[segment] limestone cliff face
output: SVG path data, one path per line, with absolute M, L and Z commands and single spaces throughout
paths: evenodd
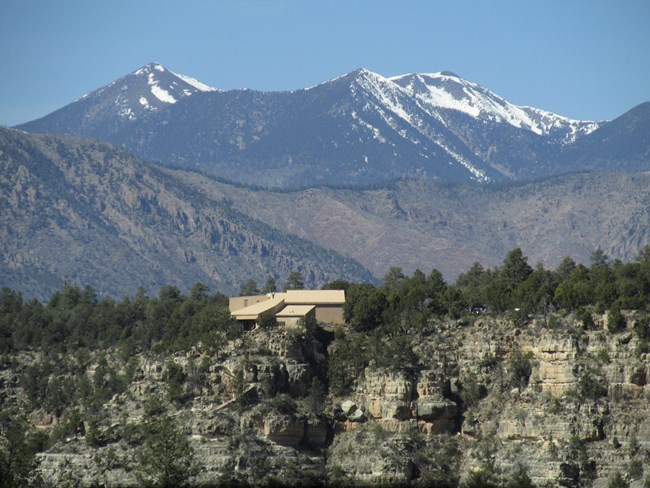
M 469 321 L 437 323 L 430 334 L 413 338 L 412 348 L 418 359 L 416 368 L 382 368 L 371 361 L 345 396 L 319 395 L 315 385 L 326 386 L 327 344 L 311 330 L 255 329 L 209 353 L 198 346 L 189 351 L 165 357 L 142 351 L 125 360 L 119 351 L 108 352 L 102 367 L 99 353 L 92 353 L 81 368 L 79 360 L 62 354 L 57 360 L 75 365 L 92 382 L 103 366 L 128 379 L 128 385 L 91 412 L 86 403 L 76 406 L 82 421 L 74 431 L 58 437 L 53 434 L 68 421 L 49 409 L 29 407 L 26 372 L 45 357 L 36 353 L 25 353 L 6 363 L 2 371 L 2 409 L 17 405 L 27 410 L 30 423 L 40 430 L 52 433 L 53 444 L 39 455 L 42 476 L 55 484 L 72 482 L 87 486 L 97 481 L 112 486 L 137 486 L 138 453 L 146 436 L 143 430 L 156 415 L 170 417 L 193 448 L 199 471 L 192 479 L 194 484 L 211 484 L 236 480 L 257 483 L 276 481 L 286 483 L 325 480 L 352 483 L 424 483 L 444 479 L 459 482 L 486 468 L 504 481 L 523 468 L 536 485 L 563 486 L 606 486 L 614 472 L 622 473 L 634 487 L 650 477 L 650 358 L 632 331 L 635 315 L 628 315 L 628 329 L 614 334 L 607 331 L 601 317 L 594 330 L 584 330 L 569 316 L 538 317 L 515 326 L 513 319 L 482 316 Z M 178 382 L 170 372 L 181 371 Z

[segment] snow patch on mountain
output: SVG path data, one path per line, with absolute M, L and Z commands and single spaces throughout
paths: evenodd
M 603 123 L 591 121 L 578 121 L 536 108 L 527 106 L 520 107 L 545 135 L 557 132 L 566 132 L 564 143 L 571 143 L 575 141 L 577 137 L 589 134 L 600 127 Z
M 136 70 L 128 75 L 86 95 L 82 98 L 92 97 L 96 98 L 110 96 L 117 90 L 128 95 L 124 96 L 115 93 L 114 103 L 118 107 L 116 115 L 122 119 L 135 120 L 146 113 L 156 112 L 166 105 L 175 104 L 180 100 L 199 92 L 210 92 L 218 90 L 190 77 L 172 72 L 159 63 L 151 63 Z
M 132 74 L 138 76 L 144 74 L 149 74 L 154 70 L 163 73 L 167 71 L 165 67 L 158 63 L 152 62 L 133 72 Z
M 453 75 L 440 73 L 412 74 L 394 77 L 390 79 L 400 84 L 419 100 L 423 103 L 424 108 L 457 110 L 473 117 L 500 123 L 504 122 L 519 128 L 524 128 L 540 135 L 544 134 L 543 130 L 520 108 L 509 103 L 502 98 L 476 84 Z
M 130 120 L 134 120 L 136 117 L 131 108 L 129 107 L 123 107 L 119 109 L 118 114 L 120 117 L 129 119 Z
M 358 75 L 355 79 L 355 83 L 350 86 L 354 95 L 356 88 L 355 84 L 362 88 L 367 92 L 375 96 L 379 105 L 387 108 L 410 125 L 414 126 L 419 125 L 419 121 L 414 119 L 413 114 L 406 110 L 404 106 L 404 98 L 409 96 L 408 92 L 396 84 L 391 82 L 382 76 L 367 70 L 359 70 Z
M 373 134 L 373 139 L 377 140 L 381 143 L 387 143 L 386 139 L 382 136 L 381 132 L 375 127 L 362 119 L 358 115 L 356 111 L 351 112 L 351 116 L 354 120 L 358 122 L 358 124 L 362 126 L 368 130 Z
M 218 89 L 205 84 L 191 77 L 177 73 L 171 72 L 186 83 L 190 85 L 200 91 L 205 92 L 219 91 Z
M 151 88 L 151 93 L 162 102 L 172 104 L 176 103 L 177 100 L 167 91 L 161 88 L 157 85 L 153 85 Z
M 576 136 L 586 134 L 593 131 L 600 125 L 596 122 L 586 122 L 574 120 L 543 110 L 517 106 L 508 102 L 501 97 L 475 83 L 465 80 L 450 72 L 440 72 L 422 74 L 414 73 L 388 78 L 405 89 L 420 102 L 423 108 L 432 114 L 438 114 L 439 109 L 455 110 L 476 118 L 498 123 L 506 123 L 518 128 L 524 129 L 543 136 L 556 132 L 567 132 L 566 142 L 572 142 Z
M 470 173 L 470 178 L 476 181 L 485 182 L 491 181 L 482 170 L 477 168 L 465 157 L 442 142 L 440 137 L 434 137 L 435 131 L 423 118 L 433 117 L 444 125 L 444 121 L 436 111 L 430 111 L 423 108 L 414 95 L 412 91 L 389 79 L 365 69 L 361 69 L 335 79 L 349 83 L 349 89 L 352 96 L 356 98 L 360 97 L 364 103 L 362 113 L 369 113 L 373 112 L 380 116 L 383 120 L 397 135 L 418 148 L 418 152 L 423 158 L 427 159 L 435 154 L 428 145 L 432 143 L 439 147 L 451 157 L 450 164 L 458 164 Z M 377 128 L 365 120 L 354 110 L 351 115 L 358 124 L 370 130 L 374 139 L 384 143 L 386 139 Z
M 451 155 L 454 160 L 459 163 L 469 171 L 472 175 L 472 179 L 478 182 L 487 183 L 491 181 L 489 177 L 484 174 L 484 172 L 478 169 L 465 158 L 460 154 L 453 150 L 447 146 L 441 141 L 436 141 L 437 144 L 446 152 Z M 453 164 L 452 160 L 449 164 Z

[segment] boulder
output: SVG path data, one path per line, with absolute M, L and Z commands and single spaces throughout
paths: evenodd
M 348 419 L 353 422 L 361 422 L 365 420 L 366 420 L 364 412 L 360 409 L 355 409 L 355 410 L 348 414 Z

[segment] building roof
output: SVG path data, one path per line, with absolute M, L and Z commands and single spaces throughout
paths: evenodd
M 256 320 L 260 314 L 273 309 L 284 303 L 284 299 L 276 294 L 274 298 L 270 298 L 264 301 L 256 303 L 233 312 L 230 314 L 238 320 Z
M 236 310 L 231 310 L 231 316 L 238 320 L 256 320 L 260 314 L 272 310 L 279 310 L 284 304 L 288 309 L 290 305 L 294 310 L 302 310 L 302 307 L 308 307 L 299 315 L 280 315 L 283 316 L 303 316 L 316 306 L 323 305 L 336 305 L 343 306 L 345 302 L 345 294 L 344 290 L 289 290 L 286 292 L 246 297 L 239 297 L 230 300 L 230 308 L 240 299 L 260 300 L 253 304 Z
M 288 290 L 287 292 L 275 294 L 277 295 L 285 295 L 285 303 L 290 304 L 312 304 L 316 305 L 321 304 L 338 304 L 343 305 L 345 302 L 345 294 L 344 290 Z
M 286 305 L 280 312 L 276 313 L 276 317 L 304 317 L 316 307 L 313 305 Z

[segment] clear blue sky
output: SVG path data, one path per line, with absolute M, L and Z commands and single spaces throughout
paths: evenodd
M 485 86 L 515 104 L 536 106 L 574 119 L 609 120 L 650 98 L 650 0 L 451 0 L 447 1 L 381 0 L 183 0 L 0 0 L 0 125 L 12 125 L 38 118 L 154 60 L 175 71 L 222 89 L 245 88 L 274 91 L 308 87 L 363 66 L 386 77 L 411 72 L 453 71 L 465 78 Z

